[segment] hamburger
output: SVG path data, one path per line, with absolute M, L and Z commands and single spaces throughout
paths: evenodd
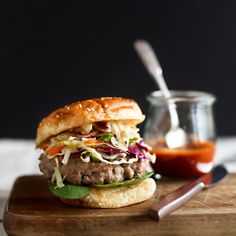
M 38 126 L 36 140 L 36 147 L 41 149 L 42 153 L 39 158 L 40 162 L 39 167 L 42 173 L 47 177 L 49 188 L 53 194 L 61 199 L 64 203 L 75 206 L 95 208 L 116 208 L 138 203 L 147 200 L 154 194 L 156 187 L 155 181 L 150 177 L 151 175 L 149 162 L 155 162 L 155 155 L 150 153 L 151 148 L 145 143 L 138 133 L 139 129 L 136 126 L 143 121 L 145 117 L 142 113 L 137 103 L 131 99 L 116 97 L 103 97 L 94 99 L 79 101 L 63 107 L 56 110 L 42 120 Z

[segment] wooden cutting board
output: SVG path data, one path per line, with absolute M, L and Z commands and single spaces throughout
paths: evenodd
M 231 175 L 215 187 L 203 191 L 181 208 L 160 222 L 156 222 L 150 219 L 147 215 L 148 209 L 157 201 L 162 198 L 168 193 L 185 183 L 184 181 L 171 179 L 161 180 L 157 182 L 157 190 L 155 196 L 148 201 L 131 206 L 117 209 L 85 209 L 66 206 L 50 193 L 47 186 L 46 179 L 42 176 L 24 176 L 17 179 L 14 186 L 5 210 L 3 223 L 6 231 L 9 235 L 22 235 L 26 236 L 43 235 L 118 235 L 201 235 L 236 235 L 236 175 Z

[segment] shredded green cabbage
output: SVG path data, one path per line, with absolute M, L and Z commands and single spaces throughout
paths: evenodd
M 62 151 L 52 156 L 46 156 L 50 159 L 54 158 L 58 156 L 63 156 L 62 162 L 65 166 L 68 163 L 71 153 L 81 151 L 80 157 L 82 161 L 87 162 L 91 161 L 108 163 L 109 164 L 120 164 L 125 163 L 130 164 L 138 161 L 138 157 L 126 158 L 128 152 L 128 148 L 131 143 L 140 141 L 141 139 L 138 133 L 139 129 L 134 126 L 130 126 L 124 123 L 117 121 L 113 121 L 106 124 L 110 127 L 109 132 L 99 133 L 99 139 L 105 143 L 93 142 L 87 142 L 95 137 L 87 137 L 86 135 L 83 137 L 78 139 L 73 130 L 60 134 L 55 137 L 51 138 L 49 148 L 59 145 L 63 145 L 64 147 Z M 114 148 L 114 147 L 120 149 L 122 153 L 110 155 L 101 151 L 97 151 L 96 148 L 104 144 L 109 147 Z M 92 131 L 92 124 L 87 124 L 77 128 L 74 131 L 82 129 L 84 133 Z M 146 156 L 150 157 L 153 162 L 154 158 L 155 157 L 148 153 Z M 56 170 L 57 174 L 58 176 L 58 170 Z
M 67 164 L 71 153 L 71 149 L 67 148 L 64 148 L 63 150 L 64 156 L 62 162 L 65 166 Z
M 110 123 L 112 133 L 115 135 L 118 143 L 127 148 L 129 145 L 129 140 L 132 139 L 136 138 L 137 140 L 140 139 L 139 130 L 137 127 L 134 127 L 126 125 L 120 122 L 115 121 Z
M 63 179 L 59 170 L 59 165 L 57 157 L 56 159 L 55 157 L 56 167 L 54 167 L 54 173 L 51 180 L 52 183 L 55 182 L 56 179 L 56 184 L 55 188 L 62 188 L 64 186 L 63 181 Z

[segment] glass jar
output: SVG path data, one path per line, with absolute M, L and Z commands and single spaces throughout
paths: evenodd
M 156 162 L 152 165 L 155 172 L 163 176 L 173 177 L 190 178 L 197 177 L 209 172 L 213 167 L 215 147 L 215 142 L 216 138 L 213 111 L 213 105 L 216 97 L 209 93 L 196 91 L 171 91 L 171 98 L 167 101 L 162 95 L 161 91 L 153 91 L 147 98 L 150 104 L 146 122 L 144 129 L 144 136 L 145 142 L 153 148 L 153 151 L 156 155 Z M 174 106 L 178 115 L 179 123 L 179 127 L 183 129 L 187 136 L 187 141 L 183 146 L 176 148 L 168 148 L 165 138 L 167 133 L 171 128 L 170 106 Z

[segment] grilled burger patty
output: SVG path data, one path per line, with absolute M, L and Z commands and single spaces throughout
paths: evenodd
M 70 158 L 66 166 L 62 164 L 59 166 L 59 170 L 62 176 L 65 176 L 65 180 L 73 184 L 80 185 L 86 185 L 105 184 L 135 178 L 139 178 L 143 176 L 148 165 L 149 160 L 143 159 L 139 159 L 138 161 L 131 164 L 123 164 L 117 165 L 100 162 L 87 162 L 89 163 L 84 162 L 78 158 Z M 42 154 L 40 157 L 40 162 L 39 166 L 41 171 L 46 175 L 48 179 L 51 179 L 54 172 L 54 167 L 56 167 L 56 163 L 54 159 L 48 159 L 46 155 Z

